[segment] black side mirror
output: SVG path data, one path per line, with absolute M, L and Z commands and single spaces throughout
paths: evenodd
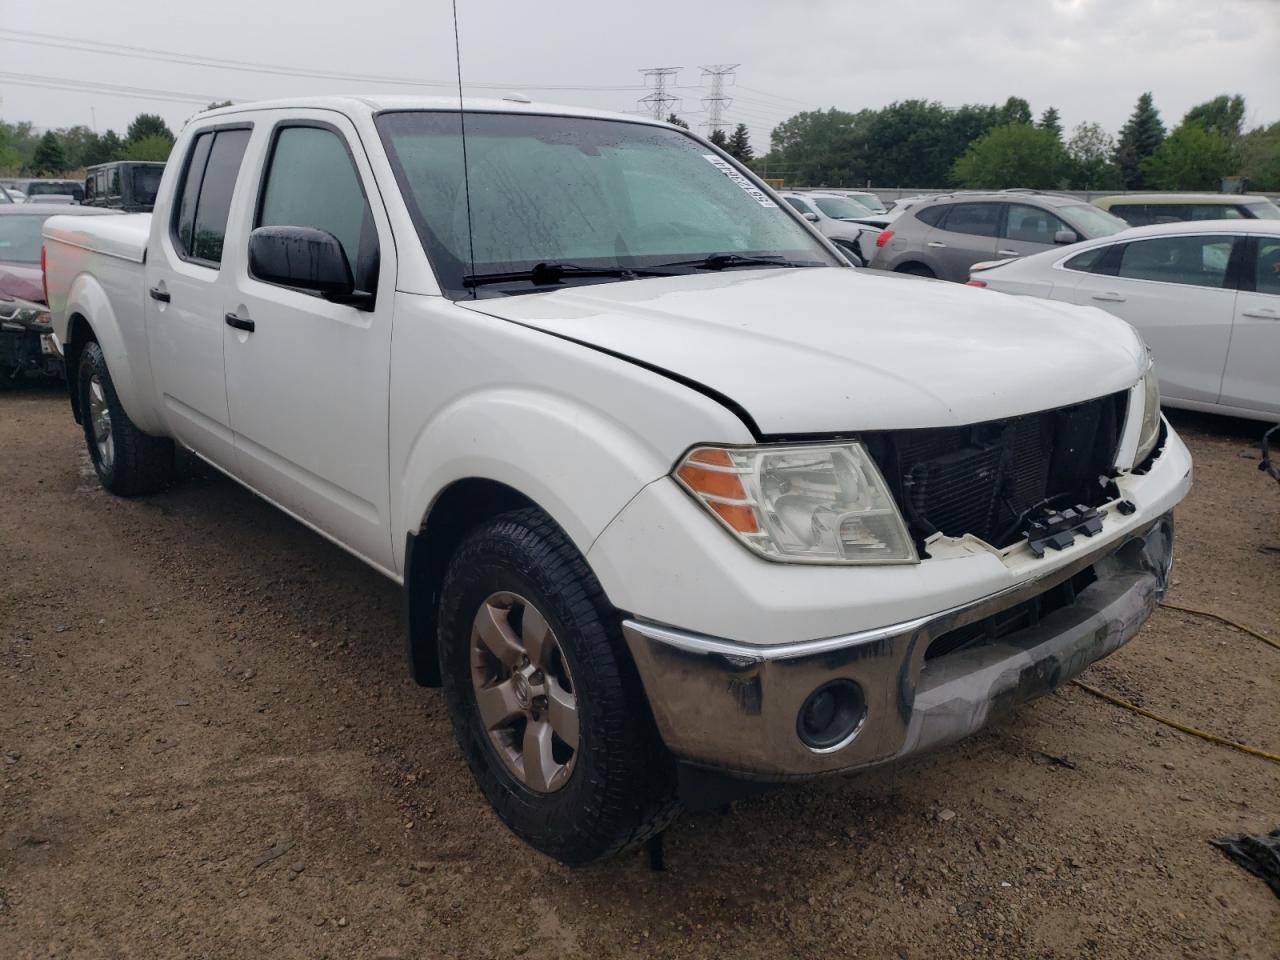
M 317 293 L 328 300 L 365 309 L 372 309 L 372 294 L 355 291 L 350 265 L 341 243 L 333 234 L 316 228 L 297 226 L 265 226 L 253 230 L 249 238 L 248 263 L 250 275 L 261 281 Z
M 1075 231 L 1063 228 L 1057 231 L 1054 235 L 1054 244 L 1072 244 L 1078 242 L 1079 238 Z

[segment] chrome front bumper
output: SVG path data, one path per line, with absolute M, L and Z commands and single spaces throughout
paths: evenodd
M 1170 513 L 1119 543 L 1111 543 L 1046 576 L 964 605 L 910 621 L 852 635 L 771 647 L 751 646 L 630 619 L 622 625 L 664 742 L 679 761 L 749 779 L 787 780 L 861 768 L 901 758 L 968 735 L 1005 710 L 1057 688 L 1134 637 L 1166 591 L 1173 547 L 1173 521 Z M 1097 579 L 1078 593 L 1073 602 L 1044 616 L 1038 623 L 992 641 L 926 660 L 925 653 L 934 638 L 1001 612 L 1057 587 L 1091 566 Z M 805 699 L 819 686 L 838 677 L 856 681 L 865 696 L 866 717 L 854 736 L 834 749 L 819 751 L 806 746 L 797 733 L 797 716 Z

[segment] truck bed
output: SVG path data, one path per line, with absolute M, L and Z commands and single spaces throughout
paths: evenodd
M 151 213 L 140 213 L 106 217 L 51 217 L 44 223 L 43 232 L 46 241 L 52 240 L 90 251 L 139 263 L 143 262 L 150 231 Z

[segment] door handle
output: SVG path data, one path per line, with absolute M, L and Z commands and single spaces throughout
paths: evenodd
M 1266 308 L 1262 308 L 1254 311 L 1247 310 L 1241 312 L 1244 317 L 1274 320 L 1280 320 L 1280 314 L 1273 310 Z
M 153 287 L 149 289 L 149 296 L 154 300 L 164 303 L 170 302 L 171 298 L 169 293 L 157 287 Z
M 997 255 L 1011 257 L 1015 257 L 1020 255 L 1018 251 L 1014 250 L 1009 250 L 997 250 Z
M 227 312 L 224 318 L 227 325 L 239 330 L 250 332 L 255 331 L 255 324 L 253 320 L 241 317 L 233 312 Z
M 1092 295 L 1092 300 L 1103 302 L 1125 302 L 1125 297 L 1113 292 L 1109 292 L 1101 294 L 1096 294 Z
M 944 248 L 947 246 L 944 242 L 934 241 L 929 241 L 926 245 L 932 248 Z

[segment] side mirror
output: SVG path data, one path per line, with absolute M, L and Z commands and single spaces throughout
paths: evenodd
M 1059 229 L 1054 236 L 1054 244 L 1072 244 L 1078 242 L 1079 238 L 1075 231 L 1068 229 Z
M 817 214 L 812 212 L 806 212 L 802 214 L 802 215 L 805 220 L 811 222 L 818 222 L 819 218 Z
M 369 309 L 373 306 L 371 294 L 356 292 L 349 262 L 340 242 L 333 234 L 316 228 L 297 226 L 265 226 L 253 230 L 249 238 L 248 260 L 249 272 L 255 279 L 319 294 L 329 301 Z

